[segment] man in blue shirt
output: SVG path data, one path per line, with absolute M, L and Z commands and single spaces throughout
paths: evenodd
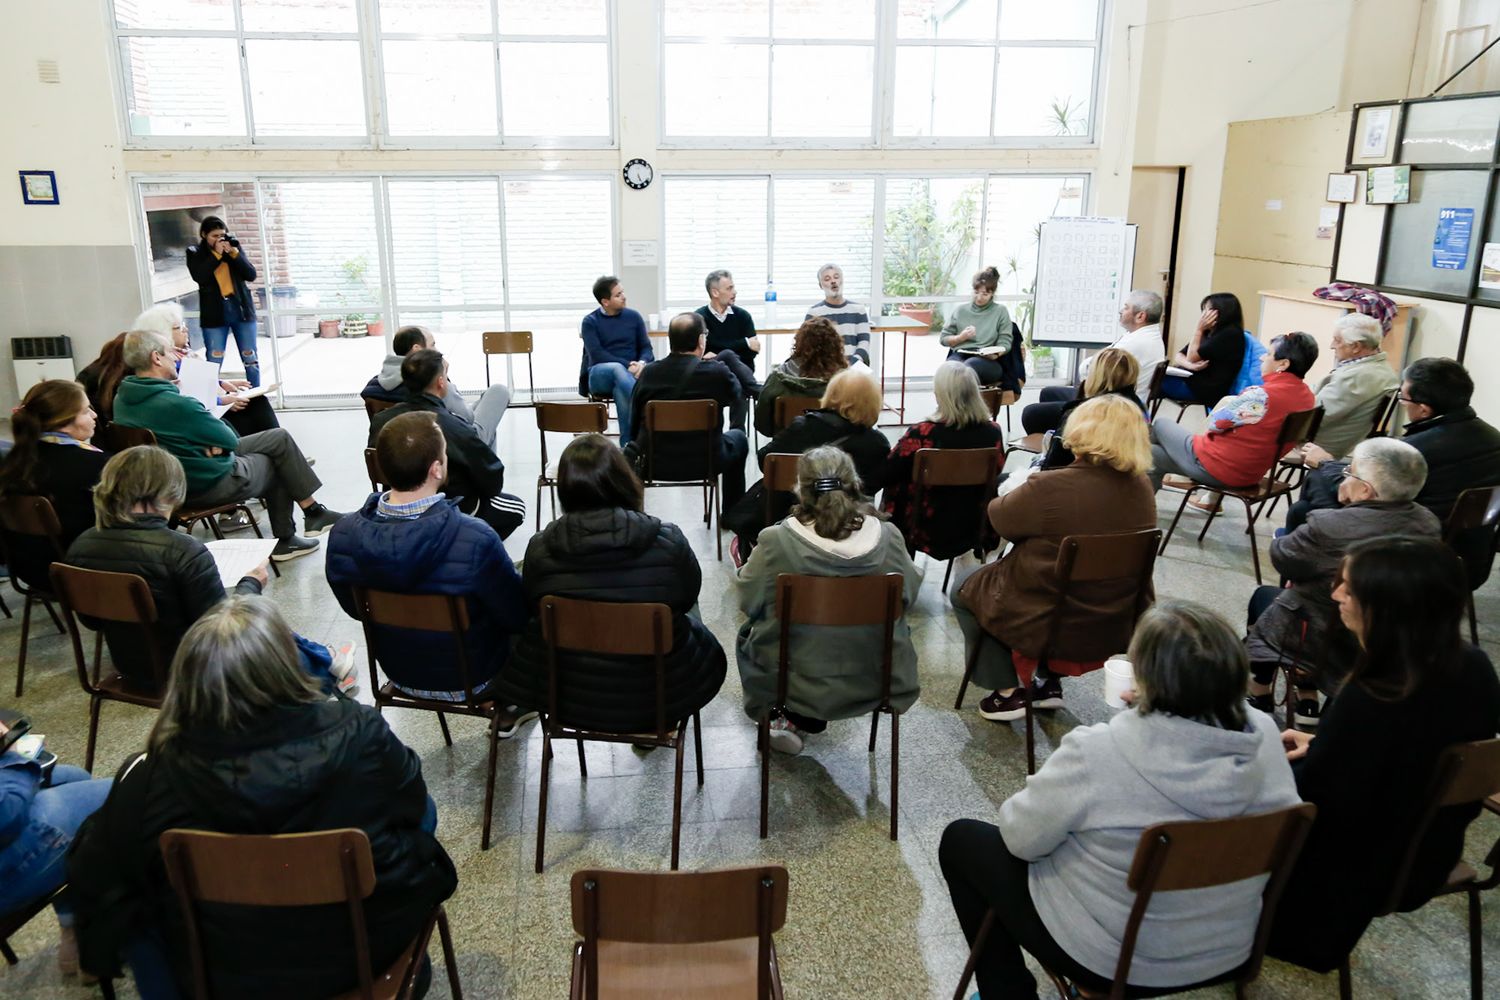
M 580 395 L 612 395 L 615 401 L 621 434 L 621 447 L 629 443 L 631 430 L 631 400 L 638 375 L 654 357 L 641 313 L 626 307 L 626 296 L 617 276 L 603 276 L 593 284 L 593 294 L 600 307 L 583 318 L 581 330 L 584 347 L 580 375 Z

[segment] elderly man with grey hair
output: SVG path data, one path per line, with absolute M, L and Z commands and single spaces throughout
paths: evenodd
M 819 285 L 824 294 L 824 300 L 808 308 L 804 321 L 818 316 L 830 320 L 838 330 L 844 342 L 848 360 L 851 365 L 857 360 L 870 365 L 871 327 L 869 313 L 864 305 L 844 299 L 844 275 L 840 266 L 830 262 L 818 269 L 817 276 Z
M 1285 588 L 1259 587 L 1250 600 L 1247 645 L 1252 665 L 1251 702 L 1268 713 L 1272 708 L 1271 688 L 1278 662 L 1293 660 L 1300 666 L 1295 724 L 1315 727 L 1319 718 L 1318 686 L 1338 681 L 1351 668 L 1357 643 L 1335 623 L 1337 614 L 1331 593 L 1344 554 L 1353 544 L 1367 539 L 1395 535 L 1439 538 L 1442 523 L 1430 510 L 1414 501 L 1427 480 L 1428 464 L 1416 447 L 1394 438 L 1370 438 L 1356 444 L 1339 488 L 1340 507 L 1311 511 L 1305 523 L 1271 543 L 1272 564 L 1292 586 Z M 1313 674 L 1315 668 L 1326 673 L 1320 677 Z
M 1153 291 L 1138 289 L 1129 292 L 1121 306 L 1118 318 L 1122 333 L 1109 347 L 1123 350 L 1136 358 L 1140 369 L 1136 385 L 1136 395 L 1143 402 L 1148 399 L 1152 380 L 1157 366 L 1167 358 L 1160 324 L 1163 308 L 1162 297 Z M 1039 403 L 1027 405 L 1022 412 L 1022 424 L 1027 433 L 1044 433 L 1048 430 L 1056 430 L 1066 405 L 1077 397 L 1097 354 L 1085 360 L 1080 366 L 1078 385 L 1042 387 Z
M 1376 415 L 1387 402 L 1391 393 L 1399 387 L 1400 379 L 1381 347 L 1384 331 L 1379 321 L 1359 313 L 1349 312 L 1335 321 L 1331 345 L 1337 365 L 1318 385 L 1315 396 L 1324 413 L 1317 436 L 1302 452 L 1303 461 L 1309 469 L 1347 456 L 1356 444 L 1370 433 Z
M 732 275 L 728 270 L 718 269 L 709 273 L 704 281 L 709 302 L 695 311 L 703 318 L 707 333 L 705 359 L 717 360 L 730 370 L 747 398 L 757 398 L 760 388 L 755 378 L 754 369 L 761 346 L 751 313 L 735 305 L 737 293 Z
M 114 422 L 120 426 L 148 429 L 155 435 L 157 444 L 180 460 L 187 479 L 187 503 L 195 507 L 206 507 L 264 497 L 276 544 L 270 557 L 277 561 L 289 560 L 318 549 L 318 541 L 296 535 L 292 511 L 293 501 L 303 509 L 305 535 L 316 536 L 328 531 L 342 515 L 315 501 L 314 494 L 322 485 L 291 435 L 281 427 L 241 437 L 232 427 L 210 413 L 197 399 L 182 394 L 177 386 L 176 355 L 170 340 L 152 331 L 130 331 L 123 342 L 123 362 L 132 373 L 122 380 L 114 401 Z

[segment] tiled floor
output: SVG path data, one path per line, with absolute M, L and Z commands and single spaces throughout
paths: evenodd
M 1023 739 L 1018 727 L 995 725 L 951 706 L 962 669 L 961 638 L 940 588 L 944 567 L 933 563 L 912 617 L 924 691 L 903 721 L 899 843 L 889 841 L 889 730 L 884 724 L 875 756 L 867 754 L 865 721 L 836 722 L 798 758 L 773 761 L 770 838 L 757 839 L 757 776 L 753 727 L 742 711 L 736 670 L 703 715 L 706 782 L 701 791 L 686 779 L 682 860 L 684 869 L 779 861 L 792 873 L 788 924 L 778 941 L 786 991 L 791 997 L 949 997 L 967 952 L 936 864 L 937 842 L 946 823 L 963 816 L 987 818 L 1024 783 Z M 540 740 L 533 726 L 501 747 L 493 847 L 478 850 L 486 748 L 480 721 L 454 720 L 455 746 L 444 748 L 434 719 L 395 711 L 389 723 L 422 757 L 427 783 L 440 808 L 439 835 L 460 870 L 460 889 L 448 905 L 466 994 L 472 998 L 565 996 L 572 938 L 567 881 L 584 866 L 666 868 L 670 838 L 672 756 L 620 746 L 590 746 L 588 780 L 579 780 L 574 752 L 560 752 L 553 770 L 545 872 L 533 874 Z M 1375 924 L 1356 953 L 1355 985 L 1360 998 L 1466 996 L 1467 952 L 1462 899 L 1452 898 Z M 1175 539 L 1156 571 L 1158 594 L 1204 601 L 1238 624 L 1254 584 L 1244 531 L 1232 515 L 1216 524 L 1201 547 L 1193 539 L 1197 527 Z M 43 626 L 34 638 L 23 707 L 65 761 L 82 758 L 86 713 L 64 640 Z M 366 494 L 361 454 L 367 421 L 361 412 L 285 413 L 284 417 L 329 485 L 319 497 L 340 510 L 356 508 Z M 692 490 L 652 490 L 647 509 L 680 524 L 703 557 L 702 615 L 729 650 L 737 626 L 728 561 L 717 563 Z M 268 590 L 300 632 L 320 640 L 353 638 L 359 631 L 327 593 L 320 552 L 289 565 Z M 22 964 L 0 971 L 0 997 L 81 998 L 93 992 L 60 980 L 54 961 L 55 923 L 42 916 L 13 940 Z M 532 502 L 537 450 L 531 411 L 517 408 L 500 429 L 510 488 Z M 1065 684 L 1068 708 L 1039 727 L 1039 753 L 1044 756 L 1070 727 L 1107 719 L 1098 674 Z M 153 715 L 144 710 L 110 704 L 103 712 L 98 769 L 105 773 L 142 744 Z M 1336 981 L 1270 962 L 1255 990 L 1258 997 L 1335 996 Z M 1500 896 L 1485 898 L 1487 967 L 1492 984 L 1500 978 Z M 8 686 L 19 635 L 18 619 L 0 621 L 0 684 Z M 1474 825 L 1468 856 L 1480 861 L 1500 834 L 1500 823 L 1486 816 Z M 1495 621 L 1500 602 L 1493 584 L 1479 594 L 1480 620 Z M 507 545 L 519 560 L 531 531 L 528 524 Z M 1162 496 L 1163 528 L 1177 496 Z M 439 972 L 431 996 L 448 995 Z

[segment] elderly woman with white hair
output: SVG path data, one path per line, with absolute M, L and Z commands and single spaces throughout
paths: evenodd
M 1316 387 L 1316 398 L 1324 413 L 1316 439 L 1303 449 L 1303 459 L 1309 468 L 1315 468 L 1325 462 L 1345 458 L 1359 441 L 1369 434 L 1376 414 L 1400 383 L 1400 378 L 1382 349 L 1384 331 L 1379 320 L 1351 311 L 1335 322 L 1330 346 L 1336 360 L 1335 368 Z
M 1252 667 L 1250 702 L 1267 713 L 1274 707 L 1271 691 L 1278 663 L 1294 661 L 1300 670 L 1295 718 L 1287 723 L 1315 727 L 1320 711 L 1317 688 L 1339 681 L 1351 666 L 1359 648 L 1353 637 L 1338 625 L 1332 590 L 1344 554 L 1356 543 L 1381 536 L 1440 537 L 1440 519 L 1415 501 L 1427 478 L 1427 462 L 1416 448 L 1397 439 L 1371 438 L 1356 445 L 1339 488 L 1340 507 L 1311 511 L 1305 523 L 1271 542 L 1272 563 L 1290 587 L 1259 587 L 1250 600 L 1247 645 Z
M 241 394 L 252 387 L 250 381 L 220 379 L 218 403 L 231 407 L 222 418 L 243 436 L 280 426 L 272 405 L 264 394 L 246 398 Z M 190 329 L 186 322 L 182 306 L 173 300 L 152 306 L 136 317 L 129 329 L 154 332 L 170 340 L 176 353 L 179 369 L 183 359 L 190 357 L 204 360 L 204 350 L 191 348 Z

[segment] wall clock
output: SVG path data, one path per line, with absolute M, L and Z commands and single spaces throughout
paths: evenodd
M 654 169 L 646 160 L 639 158 L 633 158 L 627 162 L 623 169 L 624 182 L 633 189 L 642 190 L 649 186 L 654 177 Z

